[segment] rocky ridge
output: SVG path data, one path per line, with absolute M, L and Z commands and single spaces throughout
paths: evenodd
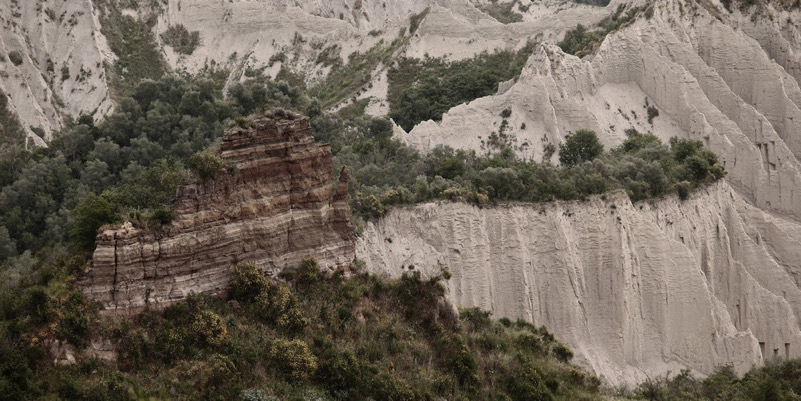
M 353 261 L 354 244 L 347 190 L 348 172 L 343 168 L 337 184 L 333 184 L 333 163 L 329 146 L 314 143 L 308 119 L 292 115 L 278 115 L 274 117 L 256 117 L 249 119 L 245 125 L 231 128 L 224 134 L 220 155 L 231 171 L 221 171 L 216 177 L 202 182 L 182 185 L 177 189 L 172 223 L 155 232 L 142 231 L 127 224 L 118 229 L 105 230 L 98 237 L 91 267 L 77 284 L 86 295 L 101 302 L 107 311 L 133 312 L 147 305 L 164 306 L 181 300 L 191 293 L 217 294 L 225 290 L 230 269 L 238 262 L 251 262 L 272 276 L 285 267 L 298 265 L 306 257 L 316 257 L 321 267 L 334 269 L 347 267 Z

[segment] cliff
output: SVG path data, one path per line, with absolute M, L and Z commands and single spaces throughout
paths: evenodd
M 176 196 L 173 222 L 158 232 L 144 232 L 128 224 L 119 229 L 105 231 L 98 236 L 91 268 L 78 284 L 86 295 L 101 302 L 107 310 L 135 310 L 149 304 L 159 306 L 182 300 L 190 293 L 219 293 L 225 290 L 229 270 L 238 262 L 252 262 L 272 276 L 284 267 L 298 265 L 304 257 L 314 256 L 322 267 L 334 269 L 348 266 L 353 258 L 354 246 L 347 192 L 348 173 L 344 168 L 337 184 L 333 185 L 332 158 L 329 146 L 314 143 L 308 118 L 283 116 L 250 118 L 245 127 L 238 126 L 228 130 L 223 137 L 220 156 L 234 172 L 220 172 L 217 177 L 204 182 L 179 186 Z
M 426 275 L 437 274 L 443 265 L 450 269 L 449 292 L 459 306 L 485 308 L 499 317 L 521 318 L 547 327 L 576 351 L 576 360 L 614 385 L 633 385 L 647 378 L 688 368 L 702 374 L 711 372 L 717 365 L 732 363 L 739 374 L 764 361 L 801 356 L 801 333 L 797 316 L 801 313 L 801 292 L 799 288 L 801 224 L 765 213 L 749 205 L 725 181 L 698 192 L 684 203 L 673 197 L 651 203 L 632 204 L 625 194 L 617 193 L 581 202 L 496 206 L 484 209 L 461 203 L 428 204 L 395 209 L 377 223 L 369 223 L 357 245 L 357 254 L 373 272 L 398 276 L 412 265 Z

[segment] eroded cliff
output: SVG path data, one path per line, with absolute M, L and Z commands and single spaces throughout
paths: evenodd
M 431 276 L 445 266 L 453 273 L 447 287 L 457 304 L 466 307 L 476 306 L 493 311 L 497 317 L 521 318 L 546 326 L 574 348 L 578 360 L 613 384 L 635 384 L 649 377 L 688 368 L 700 373 L 710 373 L 716 365 L 731 363 L 739 373 L 767 360 L 801 356 L 801 333 L 797 316 L 801 309 L 801 291 L 796 284 L 801 267 L 798 256 L 801 224 L 773 216 L 748 205 L 727 183 L 719 183 L 699 192 L 683 203 L 675 198 L 632 204 L 623 192 L 580 202 L 497 206 L 484 209 L 461 203 L 427 204 L 393 210 L 379 222 L 369 224 L 357 245 L 357 255 L 365 260 L 370 270 L 397 276 L 413 267 Z
M 229 164 L 228 171 L 220 171 L 214 179 L 180 186 L 176 195 L 173 222 L 157 232 L 146 232 L 127 224 L 119 229 L 106 230 L 98 236 L 91 267 L 78 284 L 85 294 L 101 302 L 107 310 L 134 311 L 148 304 L 162 306 L 184 299 L 191 292 L 215 294 L 225 290 L 229 271 L 237 262 L 252 262 L 272 276 L 286 266 L 296 266 L 307 256 L 316 257 L 321 267 L 334 269 L 348 266 L 353 260 L 354 245 L 347 191 L 348 172 L 344 168 L 337 183 L 333 183 L 332 156 L 328 145 L 314 143 L 308 119 L 292 115 L 281 114 L 273 117 L 252 117 L 246 124 L 229 129 L 223 136 L 220 157 Z

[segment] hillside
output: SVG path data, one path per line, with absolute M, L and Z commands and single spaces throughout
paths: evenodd
M 300 391 L 341 399 L 542 398 L 746 399 L 801 394 L 792 377 L 801 351 L 801 254 L 801 141 L 798 136 L 801 120 L 801 9 L 794 1 L 744 0 L 485 1 L 481 0 L 294 1 L 124 0 L 0 0 L 0 260 L 2 352 L 10 357 L 0 383 L 22 398 L 116 398 L 121 394 L 194 399 L 210 388 L 226 398 L 304 397 Z M 288 303 L 297 303 L 302 328 L 291 334 L 276 326 L 281 318 L 251 300 L 227 293 L 230 274 L 252 263 Z M 461 317 L 411 317 L 398 290 L 410 284 L 425 298 L 463 309 Z M 297 350 L 307 375 L 282 371 L 276 354 L 235 348 L 238 342 Z M 320 373 L 332 336 L 348 335 L 343 371 Z M 307 256 L 319 262 L 318 300 L 292 272 Z M 223 340 L 193 337 L 187 327 L 225 321 Z M 348 305 L 335 312 L 348 322 L 346 329 L 314 311 L 319 303 Z M 374 351 L 363 331 L 389 329 L 385 352 Z M 192 371 L 205 381 L 178 387 L 179 371 Z M 369 378 L 343 389 L 331 384 L 355 373 Z M 237 379 L 232 388 L 214 382 L 219 372 Z M 372 307 L 375 320 L 359 314 Z M 132 345 L 129 330 L 142 335 Z

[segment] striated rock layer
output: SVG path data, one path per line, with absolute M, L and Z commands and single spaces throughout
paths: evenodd
M 521 318 L 547 327 L 576 351 L 576 360 L 614 385 L 632 385 L 649 378 L 686 368 L 708 375 L 717 365 L 731 363 L 740 374 L 768 360 L 801 357 L 801 332 L 798 319 L 801 303 L 798 276 L 801 271 L 801 225 L 756 209 L 727 184 L 723 181 L 697 193 L 684 203 L 673 197 L 651 203 L 632 204 L 623 192 L 595 198 L 585 202 L 559 202 L 547 204 L 505 205 L 484 209 L 461 203 L 427 204 L 393 210 L 377 223 L 369 223 L 357 245 L 357 256 L 365 260 L 369 270 L 398 276 L 412 266 L 430 276 L 446 265 L 453 274 L 447 285 L 457 305 L 488 309 L 498 317 Z
M 285 267 L 297 265 L 307 256 L 315 256 L 322 267 L 343 268 L 353 260 L 354 244 L 347 193 L 348 172 L 343 168 L 337 186 L 333 185 L 332 158 L 329 146 L 314 143 L 308 119 L 291 117 L 252 117 L 247 128 L 235 127 L 224 134 L 221 147 L 221 157 L 232 166 L 233 173 L 220 172 L 217 177 L 198 184 L 183 185 L 177 190 L 173 222 L 158 232 L 145 232 L 128 225 L 116 230 L 107 230 L 98 236 L 91 268 L 79 284 L 86 295 L 103 303 L 107 310 L 135 310 L 149 304 L 160 306 L 182 300 L 190 293 L 219 293 L 225 290 L 230 269 L 239 261 L 251 262 L 273 274 Z

